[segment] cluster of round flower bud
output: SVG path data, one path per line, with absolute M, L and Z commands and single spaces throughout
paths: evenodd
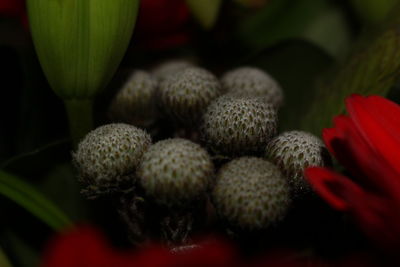
M 283 103 L 283 91 L 276 81 L 263 70 L 252 67 L 242 67 L 227 72 L 219 79 L 209 71 L 184 61 L 175 61 L 162 64 L 151 72 L 136 70 L 112 101 L 109 112 L 113 120 L 123 122 L 102 126 L 91 132 L 82 140 L 73 156 L 81 181 L 92 195 L 98 195 L 122 189 L 121 185 L 136 185 L 142 188 L 146 199 L 165 207 L 188 207 L 200 199 L 210 198 L 219 217 L 228 224 L 247 230 L 265 229 L 283 219 L 287 211 L 293 195 L 307 191 L 308 186 L 303 176 L 304 169 L 309 166 L 320 166 L 328 163 L 324 146 L 318 138 L 308 133 L 298 131 L 286 132 L 278 135 L 278 112 Z M 173 122 L 169 127 L 183 127 L 197 133 L 200 138 L 195 141 L 182 138 L 171 138 L 175 135 L 164 136 L 152 145 L 150 137 L 143 128 L 159 122 L 161 113 Z M 212 160 L 223 157 L 227 162 L 220 167 L 220 163 Z

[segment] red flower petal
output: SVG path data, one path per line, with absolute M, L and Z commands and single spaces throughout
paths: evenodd
M 154 244 L 133 253 L 128 254 L 127 252 L 125 260 L 126 264 L 120 267 L 127 267 L 131 266 L 140 267 L 145 267 L 149 266 L 158 267 L 165 267 L 172 266 L 171 263 L 174 262 L 175 255 L 171 254 L 166 248 L 156 244 Z
M 43 267 L 89 267 L 93 266 L 102 267 L 110 266 L 110 261 L 113 257 L 102 234 L 96 230 L 90 227 L 85 226 L 83 227 L 78 227 L 67 231 L 50 242 L 47 252 L 45 253 Z
M 310 168 L 305 171 L 305 175 L 314 188 L 333 208 L 348 212 L 363 231 L 368 236 L 383 248 L 396 251 L 400 248 L 400 165 L 398 161 L 400 157 L 400 107 L 393 103 L 379 96 L 363 97 L 355 95 L 346 100 L 349 116 L 339 116 L 334 119 L 335 128 L 323 130 L 323 138 L 328 148 L 335 156 L 354 176 L 358 184 L 345 177 L 323 168 Z
M 356 185 L 347 178 L 325 168 L 317 167 L 309 167 L 304 172 L 307 179 L 317 193 L 323 198 L 335 209 L 343 211 L 349 211 L 351 203 L 348 203 L 348 195 L 352 191 L 360 190 L 357 185 Z
M 382 109 L 379 112 L 377 109 L 382 106 L 382 102 L 376 98 L 369 99 L 356 95 L 354 95 L 346 100 L 347 109 L 354 123 L 365 140 L 369 145 L 371 149 L 375 151 L 375 154 L 379 155 L 395 170 L 398 175 L 399 187 L 400 185 L 400 165 L 398 160 L 400 159 L 400 138 L 398 135 L 400 128 L 397 123 L 389 127 L 389 122 L 394 120 L 392 116 L 396 115 L 398 110 L 391 105 L 390 108 Z M 377 107 L 370 105 L 379 102 Z M 383 119 L 382 117 L 388 117 L 387 119 Z
M 363 101 L 368 108 L 370 115 L 382 125 L 386 132 L 390 133 L 390 135 L 400 143 L 400 134 L 399 136 L 400 128 L 400 106 L 393 102 L 382 97 L 378 96 L 371 96 L 363 98 Z
M 121 251 L 117 251 L 107 243 L 103 235 L 95 229 L 88 226 L 83 226 L 68 230 L 51 241 L 49 246 L 44 256 L 42 267 L 129 267 L 133 266 L 138 267 L 145 267 L 149 266 L 153 267 L 216 266 L 230 266 L 240 266 L 241 262 L 238 259 L 237 254 L 231 245 L 220 240 L 208 239 L 202 242 L 200 247 L 174 254 L 164 247 L 157 244 L 150 245 L 137 250 Z
M 207 242 L 203 242 L 203 245 L 190 251 L 186 253 L 178 254 L 173 265 L 170 266 L 179 266 L 186 267 L 184 266 L 200 267 L 204 266 L 215 267 L 225 267 L 243 266 L 240 260 L 237 255 L 238 255 L 237 251 L 228 243 L 221 240 L 214 240 Z
M 349 179 L 348 178 L 324 168 L 316 167 L 311 167 L 306 169 L 305 174 L 308 181 L 319 195 L 330 205 L 335 209 L 341 211 L 345 211 L 349 213 L 360 227 L 363 232 L 382 247 L 391 249 L 400 247 L 400 215 L 398 211 L 400 210 L 400 202 L 391 198 L 390 195 L 377 195 L 364 190 Z
M 336 158 L 339 156 L 340 156 L 340 154 L 338 155 L 332 145 L 333 141 L 338 139 L 342 139 L 342 137 L 338 131 L 337 132 L 336 128 L 324 128 L 322 132 L 322 137 L 327 148 L 332 155 Z
M 190 12 L 184 0 L 142 0 L 140 4 L 137 26 L 139 31 L 158 32 L 158 33 L 175 31 L 188 21 L 190 17 Z
M 188 42 L 190 38 L 190 35 L 187 26 L 190 19 L 190 12 L 184 0 L 142 0 L 140 6 L 137 23 L 135 30 L 135 38 L 141 47 L 152 50 L 158 50 L 172 48 Z
M 398 185 L 398 173 L 378 154 L 374 151 L 364 139 L 351 119 L 347 116 L 341 115 L 334 118 L 335 128 L 323 130 L 323 138 L 327 146 L 333 153 L 340 163 L 345 166 L 362 185 L 368 188 L 372 188 L 376 191 L 386 192 L 391 192 L 391 194 L 400 196 L 400 186 Z
M 358 132 L 350 118 L 343 115 L 341 115 L 334 118 L 334 122 L 335 128 L 325 130 L 323 133 L 323 138 L 327 146 L 333 153 L 337 160 L 349 170 L 355 177 L 364 177 L 370 173 L 364 169 L 367 168 L 372 167 L 375 161 L 370 157 L 374 153 L 364 141 L 362 137 Z

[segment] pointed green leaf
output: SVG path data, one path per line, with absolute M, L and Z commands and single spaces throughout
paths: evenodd
M 71 224 L 71 222 L 65 214 L 60 210 L 51 202 L 32 186 L 26 183 L 17 177 L 15 176 L 0 170 L 0 194 L 10 199 L 15 202 L 21 206 L 54 229 L 58 230 L 63 228 Z
M 351 94 L 355 93 L 365 95 L 377 94 L 380 95 L 386 95 L 390 89 L 400 76 L 400 34 L 398 30 L 400 26 L 400 18 L 397 13 L 400 12 L 400 6 L 398 6 L 393 15 L 379 32 L 370 37 L 363 36 L 361 43 L 354 48 L 354 51 L 347 62 L 333 75 L 329 79 L 319 86 L 318 91 L 314 98 L 310 102 L 310 108 L 305 117 L 300 120 L 301 128 L 315 133 L 320 134 L 322 129 L 330 126 L 333 117 L 345 111 L 344 103 L 344 99 Z
M 114 73 L 126 50 L 135 24 L 139 0 L 27 0 L 27 5 L 32 36 L 40 62 L 50 84 L 55 92 L 64 99 L 91 98 L 100 90 L 104 88 Z
M 207 30 L 212 29 L 215 24 L 217 20 L 222 2 L 222 0 L 186 0 L 186 1 L 194 16 L 203 28 Z

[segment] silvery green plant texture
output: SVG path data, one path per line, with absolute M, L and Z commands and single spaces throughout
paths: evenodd
M 324 148 L 322 142 L 316 137 L 308 133 L 298 131 L 286 132 L 279 135 L 279 108 L 284 99 L 283 90 L 268 73 L 252 67 L 243 67 L 228 71 L 218 79 L 211 71 L 180 59 L 165 62 L 149 70 L 134 70 L 110 102 L 109 113 L 113 123 L 99 127 L 84 138 L 73 155 L 80 179 L 88 191 L 103 195 L 111 193 L 123 199 L 124 207 L 118 207 L 133 236 L 140 236 L 142 241 L 146 226 L 146 218 L 151 218 L 158 228 L 159 238 L 168 243 L 183 244 L 189 242 L 192 229 L 206 227 L 205 221 L 212 221 L 230 229 L 248 232 L 264 231 L 277 226 L 284 221 L 292 203 L 297 200 L 291 192 L 304 192 L 300 196 L 308 195 L 308 186 L 302 175 L 303 169 L 309 166 L 320 166 L 326 164 L 322 154 Z M 151 137 L 145 129 L 150 123 L 158 129 Z
M 95 196 L 104 193 L 110 192 L 121 189 L 123 189 L 118 187 L 126 183 L 133 184 L 136 169 L 144 153 L 148 148 L 151 143 L 151 138 L 146 132 L 132 125 L 118 123 L 112 124 L 104 125 L 90 132 L 80 143 L 75 153 L 73 153 L 73 161 L 78 171 L 79 179 L 86 187 L 84 190 L 91 196 Z

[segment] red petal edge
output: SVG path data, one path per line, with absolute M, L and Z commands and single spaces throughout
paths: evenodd
M 305 174 L 306 178 L 311 185 L 318 194 L 330 205 L 335 209 L 341 211 L 349 211 L 351 207 L 351 203 L 347 201 L 354 190 L 359 190 L 359 187 L 346 177 L 336 173 L 326 168 L 316 167 L 310 167 L 305 170 Z

